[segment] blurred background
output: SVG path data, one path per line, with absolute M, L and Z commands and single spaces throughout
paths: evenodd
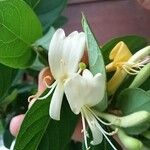
M 150 9 L 149 11 L 150 5 L 150 0 L 97 0 L 69 0 L 68 5 L 68 6 L 65 10 L 64 15 L 68 17 L 68 22 L 64 27 L 68 33 L 72 32 L 74 30 L 81 30 L 81 26 L 80 22 L 81 18 L 81 12 L 82 12 L 87 16 L 93 31 L 100 42 L 103 43 L 111 39 L 112 38 L 129 34 L 133 34 L 143 36 L 147 38 L 148 40 L 150 37 Z

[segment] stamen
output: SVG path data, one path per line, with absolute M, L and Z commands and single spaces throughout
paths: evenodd
M 122 67 L 127 73 L 131 75 L 135 75 L 139 73 L 139 72 L 142 68 L 143 66 L 144 68 L 144 65 L 140 63 L 136 63 L 126 62 L 128 63 L 124 63 L 122 66 Z
M 40 100 L 45 99 L 53 92 L 53 91 L 57 84 L 57 81 L 56 81 L 51 85 L 51 89 L 50 90 L 45 96 L 37 98 Z
M 82 109 L 82 113 L 84 113 L 85 115 L 85 117 L 89 125 L 89 126 L 93 126 L 97 127 L 104 136 L 109 143 L 112 147 L 114 150 L 117 150 L 113 144 L 112 143 L 107 136 L 107 135 L 111 136 L 115 134 L 117 131 L 118 133 L 118 129 L 114 129 L 116 130 L 110 133 L 107 132 L 102 128 L 98 122 L 99 120 L 101 123 L 101 119 L 99 118 L 98 117 L 94 112 L 94 111 L 91 110 L 88 106 L 84 106 L 83 111 Z M 83 114 L 82 114 L 82 118 L 83 118 Z M 92 145 L 92 140 L 91 143 Z
M 87 134 L 85 122 L 84 115 L 81 109 L 82 124 L 83 128 L 81 132 L 83 132 L 84 136 L 84 140 L 86 149 L 89 150 L 90 148 L 89 146 L 88 148 L 87 135 Z
M 99 129 L 102 133 L 108 142 L 112 147 L 114 150 L 117 150 L 110 140 L 107 136 L 103 131 L 105 130 L 99 125 L 98 127 Z
M 136 70 L 131 68 L 132 67 L 126 66 L 128 65 L 123 65 L 122 67 L 128 74 L 132 75 L 136 75 L 139 71 Z
M 96 115 L 96 110 L 95 112 L 90 109 L 89 107 L 85 106 L 87 110 L 88 109 L 95 117 L 95 118 L 103 124 L 107 126 L 113 125 L 111 124 L 113 123 L 109 123 L 105 122 Z
M 104 133 L 107 135 L 111 136 L 117 133 L 118 132 L 118 128 L 115 129 L 115 130 L 109 133 L 110 132 L 106 132 L 103 128 Z

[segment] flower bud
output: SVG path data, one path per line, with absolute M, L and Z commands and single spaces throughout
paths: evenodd
M 119 129 L 117 135 L 118 133 L 118 136 L 121 142 L 125 147 L 127 150 L 142 150 L 143 145 L 141 141 L 135 138 L 128 136 L 123 130 Z
M 131 85 L 130 84 L 130 88 L 136 88 L 143 84 L 150 76 L 150 63 L 146 65 L 139 71 L 139 72 L 134 79 Z
M 112 124 L 117 126 L 126 128 L 129 127 L 135 126 L 147 121 L 150 119 L 150 113 L 146 111 L 140 111 L 133 113 L 129 115 L 123 117 L 119 117 L 114 115 L 103 113 L 98 113 L 99 116 L 104 119 L 108 121 Z
M 143 59 L 147 56 L 150 55 L 150 46 L 147 46 L 142 49 L 136 52 L 128 61 L 129 62 L 134 62 L 134 63 L 138 62 Z
M 53 81 L 54 80 L 50 71 L 49 67 L 45 67 L 47 68 L 42 69 L 39 74 L 38 79 L 38 92 L 36 94 L 29 97 L 28 100 L 30 103 L 29 102 L 29 107 L 27 108 L 31 108 L 31 107 L 34 103 L 42 94 L 47 88 L 47 86 L 51 85 Z
M 13 117 L 10 123 L 9 129 L 12 135 L 15 137 L 18 135 L 20 128 L 25 116 L 26 115 L 23 114 Z

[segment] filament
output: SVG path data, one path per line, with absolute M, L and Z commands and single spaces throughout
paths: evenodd
M 84 138 L 85 146 L 87 150 L 91 148 L 89 147 L 88 146 L 87 137 L 87 133 L 85 123 L 84 115 L 82 111 L 81 112 L 82 121 L 83 131 L 82 129 L 84 136 Z
M 51 89 L 50 90 L 45 96 L 37 98 L 40 100 L 45 99 L 52 93 L 55 88 L 57 84 L 57 81 L 56 81 L 51 85 Z

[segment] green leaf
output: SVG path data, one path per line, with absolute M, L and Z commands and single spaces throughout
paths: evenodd
M 5 66 L 1 64 L 0 65 L 0 72 L 1 70 L 0 75 L 0 100 L 1 102 L 6 95 L 14 80 L 16 76 L 18 71 L 15 69 Z
M 91 72 L 95 75 L 95 74 L 101 72 L 104 77 L 106 82 L 106 75 L 105 66 L 103 58 L 101 51 L 101 49 L 98 44 L 94 35 L 92 32 L 92 31 L 88 23 L 88 22 L 84 16 L 82 16 L 82 25 L 83 29 L 86 34 L 87 38 L 87 47 L 89 64 L 89 68 Z M 106 109 L 107 105 L 107 97 L 106 95 L 108 94 L 105 94 L 105 95 L 102 101 L 97 105 L 97 109 L 98 109 L 102 111 L 105 109 Z
M 149 129 L 150 125 L 148 121 L 146 122 L 145 122 L 139 125 L 132 127 L 131 127 L 124 129 L 127 134 L 132 135 L 138 135 L 142 133 L 148 129 Z
M 39 3 L 41 0 L 24 0 L 27 4 L 28 2 L 28 6 L 29 4 L 31 8 L 35 9 L 35 8 Z
M 60 16 L 53 24 L 53 25 L 56 29 L 63 26 L 65 23 L 66 25 L 66 23 L 68 20 L 69 19 L 64 16 Z
M 36 14 L 38 15 L 41 22 L 43 26 L 44 32 L 47 31 L 52 24 L 55 23 L 55 22 L 58 18 L 65 7 L 67 3 L 67 0 L 41 0 L 35 9 Z
M 141 89 L 146 90 L 144 91 L 150 90 L 150 86 L 149 88 L 150 82 L 150 77 L 146 80 L 147 81 L 143 83 L 140 87 Z
M 18 136 L 14 150 L 50 150 L 48 149 L 55 150 L 63 150 L 70 141 L 71 136 L 74 130 L 76 123 L 78 119 L 78 116 L 74 115 L 71 111 L 67 103 L 66 102 L 66 98 L 63 102 L 63 104 L 61 112 L 61 120 L 59 121 L 55 121 L 49 118 L 49 106 L 51 97 L 47 98 L 47 99 L 39 101 L 36 102 L 27 113 Z
M 3 140 L 5 147 L 10 148 L 11 144 L 14 139 L 14 138 L 11 134 L 9 130 L 10 129 L 5 129 L 3 136 Z
M 147 93 L 148 94 L 150 95 L 150 90 L 148 90 Z
M 36 55 L 35 51 L 33 51 L 31 44 L 36 40 L 42 35 L 41 27 L 40 23 L 38 19 L 32 10 L 24 1 L 20 0 L 7 0 L 3 1 L 0 1 L 0 52 L 0 62 L 6 65 L 10 66 L 14 68 L 25 68 L 31 65 L 34 61 Z
M 55 33 L 55 30 L 52 26 L 47 33 L 42 37 L 36 41 L 33 45 L 38 48 L 40 46 L 47 50 L 48 52 L 49 48 L 49 44 L 51 40 L 54 33 Z
M 82 148 L 82 143 L 81 142 L 71 141 L 64 150 L 81 150 Z
M 15 88 L 11 93 L 12 94 L 10 94 L 4 98 L 4 99 L 1 103 L 0 101 L 0 105 L 4 111 L 5 111 L 8 105 L 15 100 L 18 94 L 18 92 Z
M 119 108 L 121 109 L 124 115 L 127 115 L 132 113 L 135 112 L 143 110 L 150 112 L 150 97 L 148 93 L 141 89 L 137 88 L 138 89 L 132 88 L 128 88 L 121 92 L 119 96 L 117 101 L 118 101 Z
M 121 92 L 118 98 L 118 103 L 119 107 L 122 111 L 124 115 L 126 115 L 139 111 L 144 110 L 150 112 L 150 98 L 149 94 L 141 89 L 129 88 Z M 143 132 L 147 130 L 150 126 L 149 122 L 147 121 L 148 122 L 143 122 L 142 124 L 132 127 L 130 127 L 124 130 L 129 134 L 132 135 L 138 135 Z
M 108 64 L 110 62 L 109 58 L 109 54 L 110 52 L 117 43 L 121 41 L 125 42 L 129 49 L 133 54 L 137 51 L 148 45 L 148 41 L 144 38 L 139 36 L 133 35 L 128 35 L 130 36 L 126 36 L 115 38 L 111 40 L 105 44 L 104 45 L 102 48 L 102 52 L 104 57 L 105 63 L 106 64 Z

